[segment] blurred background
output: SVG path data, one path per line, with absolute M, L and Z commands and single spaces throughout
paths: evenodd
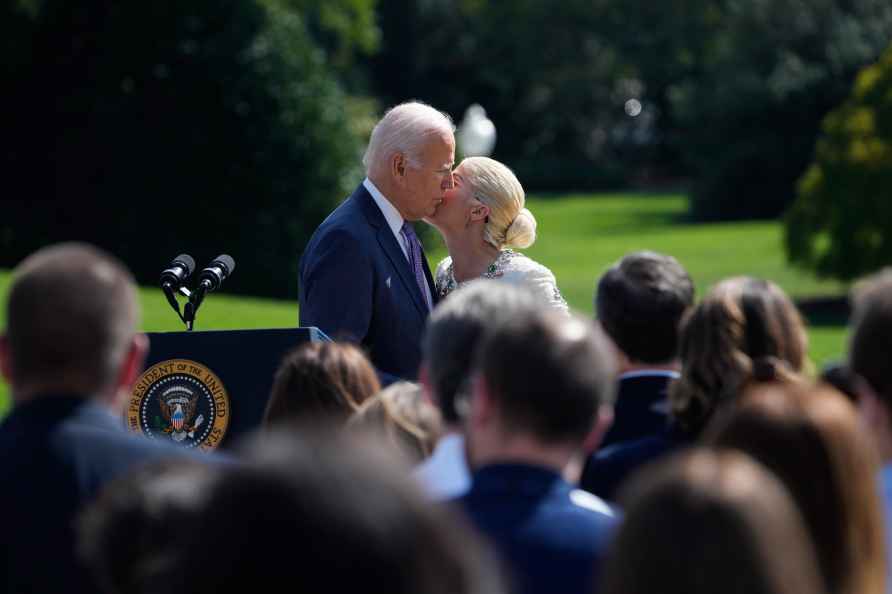
M 513 168 L 530 196 L 530 206 L 540 222 L 540 238 L 530 255 L 553 269 L 571 305 L 589 313 L 595 281 L 605 267 L 631 249 L 655 249 L 675 255 L 692 273 L 700 291 L 725 275 L 750 274 L 774 279 L 799 300 L 821 342 L 824 329 L 833 336 L 812 355 L 819 360 L 841 355 L 846 293 L 850 280 L 892 262 L 892 10 L 889 0 L 345 0 L 78 0 L 0 0 L 0 75 L 2 79 L 0 268 L 8 269 L 37 247 L 60 240 L 87 239 L 120 256 L 145 285 L 152 285 L 173 256 L 188 251 L 203 265 L 222 251 L 233 255 L 239 265 L 225 291 L 253 298 L 203 305 L 204 327 L 258 327 L 296 324 L 297 259 L 314 228 L 362 179 L 360 158 L 371 127 L 388 106 L 417 98 L 448 112 L 458 125 L 472 105 L 481 105 L 497 136 L 491 155 Z M 147 294 L 146 329 L 178 329 L 179 323 L 156 289 Z M 433 266 L 445 252 L 430 231 L 425 236 Z M 0 292 L 9 279 L 0 272 Z

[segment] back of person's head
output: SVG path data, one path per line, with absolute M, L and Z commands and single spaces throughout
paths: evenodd
M 391 107 L 374 127 L 363 160 L 368 174 L 385 164 L 396 153 L 402 153 L 409 163 L 416 166 L 421 163 L 421 153 L 425 143 L 431 134 L 440 134 L 452 137 L 455 128 L 450 116 L 422 102 L 410 101 Z
M 545 444 L 582 443 L 593 428 L 599 409 L 612 406 L 615 395 L 616 358 L 609 341 L 600 329 L 589 320 L 555 311 L 541 310 L 522 318 L 513 318 L 492 329 L 479 347 L 476 363 L 477 373 L 497 407 L 502 428 L 507 431 L 530 435 Z
M 428 320 L 422 344 L 423 363 L 427 377 L 445 424 L 459 424 L 459 415 L 455 406 L 456 398 L 470 376 L 475 349 L 487 328 L 501 324 L 505 320 L 524 317 L 540 308 L 534 296 L 528 291 L 515 285 L 486 279 L 479 279 L 462 286 L 452 293 L 434 309 Z
M 262 424 L 267 427 L 281 423 L 302 423 L 316 420 L 337 423 L 346 421 L 361 403 L 380 390 L 380 384 L 374 369 L 365 354 L 356 346 L 350 343 L 322 342 L 305 342 L 285 356 L 275 375 Z
M 854 308 L 851 326 L 850 351 L 849 358 L 852 371 L 864 378 L 888 409 L 892 410 L 892 350 L 892 268 L 888 268 L 856 285 L 853 295 Z
M 855 407 L 833 388 L 777 383 L 754 386 L 743 393 L 736 404 L 719 416 L 708 431 L 708 440 L 718 446 L 738 449 L 760 461 L 781 479 L 797 503 L 813 540 L 827 591 L 839 594 L 879 594 L 884 591 L 885 561 L 885 545 L 882 516 L 876 482 L 878 463 L 861 425 Z
M 195 522 L 171 528 L 185 531 L 186 537 L 168 574 L 158 583 L 159 592 L 187 591 L 196 594 L 284 591 L 311 592 L 385 592 L 393 594 L 468 594 L 502 592 L 475 537 L 449 509 L 430 505 L 411 484 L 405 468 L 396 465 L 381 452 L 336 432 L 325 436 L 272 432 L 244 455 L 244 463 L 226 468 L 208 488 Z
M 349 421 L 349 427 L 368 431 L 379 436 L 407 457 L 411 463 L 418 463 L 430 456 L 441 433 L 441 423 L 439 411 L 434 405 L 427 401 L 420 385 L 411 382 L 401 381 L 393 383 L 364 402 Z
M 670 362 L 676 357 L 679 339 L 679 328 L 683 316 L 694 303 L 694 288 L 690 276 L 677 260 L 671 256 L 648 251 L 639 251 L 628 254 L 606 271 L 598 283 L 595 300 L 595 306 L 599 322 L 613 341 L 631 362 L 657 364 Z
M 794 305 L 780 287 L 769 281 L 748 277 L 735 277 L 718 283 L 690 312 L 682 322 L 680 353 L 682 364 L 681 377 L 670 388 L 671 414 L 681 429 L 690 434 L 698 434 L 720 406 L 733 400 L 747 384 L 763 381 L 796 381 L 806 364 L 807 338 L 802 318 Z
M 92 573 L 100 590 L 107 594 L 138 594 L 156 591 L 159 579 L 169 568 L 172 552 L 176 550 L 185 528 L 199 509 L 204 492 L 214 472 L 214 467 L 185 459 L 153 463 L 121 476 L 105 486 L 98 496 L 84 511 L 78 521 L 78 554 Z
M 134 280 L 124 265 L 111 255 L 87 244 L 65 243 L 43 248 L 25 259 L 14 271 L 7 301 L 5 343 L 8 363 L 7 369 L 14 396 L 21 390 L 50 390 L 82 393 L 86 395 L 100 394 L 111 388 L 119 378 L 119 371 L 132 347 L 140 318 Z
M 525 208 L 525 193 L 521 184 L 510 168 L 498 161 L 485 157 L 470 157 L 463 160 L 460 165 L 465 182 L 471 186 L 474 197 L 490 209 L 484 229 L 484 240 L 497 248 L 509 247 L 522 249 L 530 246 L 535 242 L 537 222 L 531 212 Z
M 736 594 L 785 594 L 824 593 L 811 543 L 795 505 L 781 483 L 761 466 L 739 453 L 694 450 L 645 467 L 623 490 L 620 501 L 626 513 L 609 555 L 601 590 L 602 594 L 710 594 L 717 592 Z

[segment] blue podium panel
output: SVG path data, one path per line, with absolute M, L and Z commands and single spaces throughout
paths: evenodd
M 286 354 L 303 342 L 329 339 L 315 327 L 306 328 L 149 333 L 150 348 L 144 372 L 137 381 L 128 403 L 126 421 L 130 429 L 153 439 L 170 440 L 185 447 L 202 449 L 227 448 L 244 435 L 259 427 L 277 368 Z

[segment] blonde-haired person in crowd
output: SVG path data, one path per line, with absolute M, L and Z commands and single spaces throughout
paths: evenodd
M 443 201 L 426 221 L 438 229 L 444 238 L 449 254 L 438 266 L 435 276 L 436 291 L 441 299 L 464 283 L 480 277 L 503 280 L 528 287 L 546 303 L 567 312 L 568 307 L 559 290 L 553 273 L 547 268 L 514 250 L 530 247 L 536 239 L 536 221 L 533 215 L 525 206 L 525 191 L 513 172 L 502 163 L 485 157 L 471 157 L 463 160 L 453 173 L 454 187 L 447 191 Z
M 390 385 L 367 400 L 358 408 L 348 423 L 348 427 L 357 427 L 378 434 L 404 454 L 410 463 L 418 464 L 430 456 L 441 433 L 441 417 L 438 409 L 426 399 L 420 385 L 412 382 L 401 381 Z

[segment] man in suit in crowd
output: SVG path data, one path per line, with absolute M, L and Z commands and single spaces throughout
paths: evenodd
M 516 586 L 514 592 L 526 594 L 550 594 L 554 592 L 590 594 L 597 583 L 598 570 L 616 522 L 613 510 L 597 497 L 573 487 L 584 452 L 594 448 L 611 422 L 616 368 L 615 356 L 608 340 L 592 322 L 551 311 L 541 311 L 505 322 L 491 331 L 478 350 L 467 422 L 468 455 L 473 470 L 471 491 L 457 501 L 501 555 Z
M 0 509 L 5 510 L 0 548 L 0 590 L 7 592 L 93 592 L 97 590 L 75 558 L 74 520 L 83 503 L 92 498 L 102 484 L 140 462 L 177 455 L 178 447 L 162 445 L 127 432 L 120 417 L 129 390 L 141 370 L 148 343 L 145 336 L 137 332 L 139 314 L 134 281 L 123 265 L 108 255 L 84 244 L 62 244 L 45 248 L 27 258 L 15 269 L 7 303 L 5 332 L 0 339 L 0 369 L 10 386 L 14 408 L 0 426 Z
M 668 430 L 668 392 L 670 383 L 679 377 L 678 345 L 681 320 L 694 304 L 694 288 L 690 276 L 677 260 L 670 256 L 648 251 L 638 251 L 626 255 L 600 278 L 595 297 L 595 307 L 599 323 L 615 345 L 619 359 L 618 389 L 614 422 L 597 452 L 593 453 L 586 462 L 580 481 L 581 488 L 612 501 L 630 465 L 635 465 L 637 458 L 646 459 L 662 449 Z
M 677 356 L 681 317 L 694 305 L 694 288 L 690 276 L 677 260 L 671 256 L 648 251 L 638 251 L 626 255 L 601 277 L 596 291 L 595 304 L 598 321 L 617 348 L 620 364 L 614 422 L 601 445 L 601 449 L 613 443 L 645 437 L 664 431 L 667 421 L 667 393 L 670 382 L 678 377 L 680 366 Z
M 487 329 L 514 318 L 522 318 L 542 307 L 533 294 L 520 286 L 488 279 L 477 279 L 459 288 L 450 297 L 435 308 L 428 321 L 422 345 L 423 357 L 420 378 L 425 393 L 440 409 L 443 422 L 443 433 L 430 457 L 417 468 L 416 475 L 427 493 L 435 500 L 444 500 L 464 495 L 470 486 L 470 474 L 467 467 L 462 419 L 457 402 L 466 395 L 467 381 L 470 375 L 475 348 Z
M 420 343 L 425 321 L 436 300 L 432 276 L 412 223 L 433 214 L 453 184 L 452 169 L 454 162 L 454 127 L 448 116 L 423 103 L 409 102 L 390 109 L 374 128 L 364 159 L 367 177 L 347 200 L 328 216 L 312 236 L 300 261 L 299 286 L 300 326 L 317 326 L 331 337 L 356 341 L 366 347 L 385 384 L 397 378 L 416 379 L 421 358 Z

